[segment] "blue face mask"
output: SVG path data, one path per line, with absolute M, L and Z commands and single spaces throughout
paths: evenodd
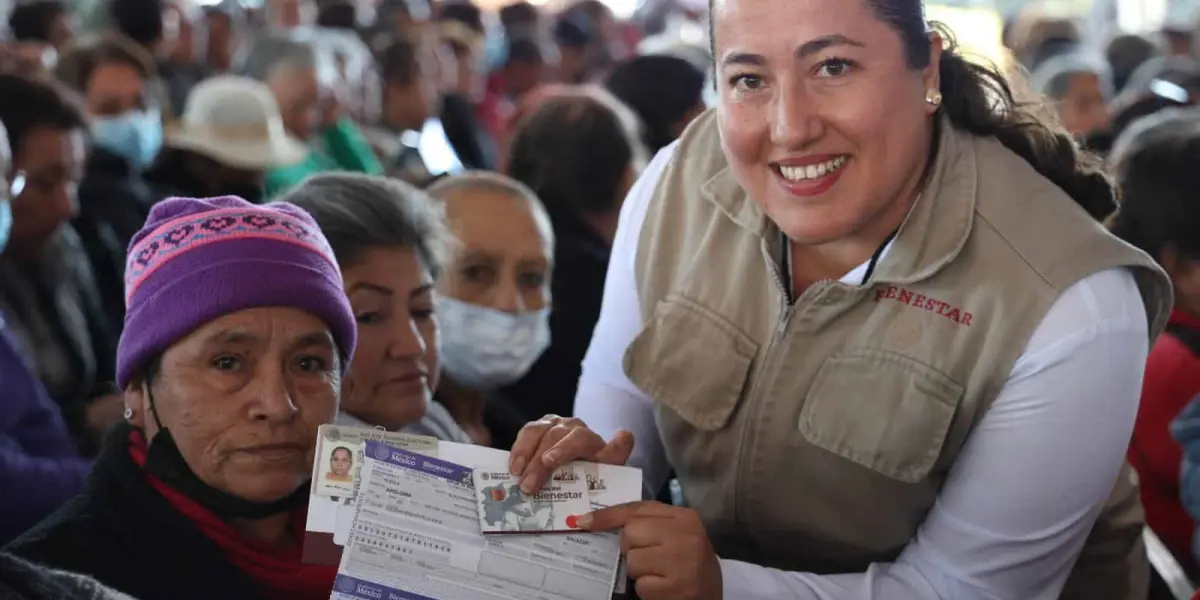
M 157 110 L 131 111 L 117 117 L 97 117 L 92 120 L 91 129 L 93 141 L 97 146 L 124 158 L 139 170 L 144 169 L 153 161 L 161 148 L 163 136 L 161 118 Z

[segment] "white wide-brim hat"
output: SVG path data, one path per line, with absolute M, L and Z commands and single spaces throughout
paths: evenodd
M 294 165 L 304 161 L 310 153 L 309 146 L 286 134 L 275 98 L 265 85 L 252 79 L 233 76 L 218 76 L 203 81 L 195 86 L 188 97 L 182 119 L 165 127 L 164 142 L 166 147 L 194 152 L 234 168 L 257 171 Z

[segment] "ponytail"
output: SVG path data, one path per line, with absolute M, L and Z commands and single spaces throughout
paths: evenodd
M 939 64 L 940 90 L 943 95 L 941 110 L 955 127 L 979 136 L 992 136 L 1030 164 L 1035 170 L 1058 186 L 1095 219 L 1102 221 L 1116 210 L 1116 193 L 1098 158 L 1080 149 L 1072 137 L 1037 105 L 1016 100 L 1011 87 L 994 66 L 972 63 L 958 53 L 952 35 L 939 23 L 935 28 L 943 38 L 945 46 Z

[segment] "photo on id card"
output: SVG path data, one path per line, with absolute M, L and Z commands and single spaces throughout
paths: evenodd
M 525 494 L 519 487 L 520 477 L 501 470 L 476 469 L 474 483 L 479 512 L 481 530 L 485 534 L 569 532 L 578 530 L 575 519 L 591 510 L 586 484 L 573 465 L 568 465 L 555 471 L 541 491 L 535 494 Z
M 314 458 L 313 489 L 316 496 L 343 499 L 352 499 L 357 491 L 357 483 L 364 459 L 363 452 L 364 441 L 369 438 L 381 441 L 391 446 L 431 456 L 436 456 L 437 440 L 431 437 L 389 432 L 377 429 L 326 424 L 319 428 L 316 454 Z

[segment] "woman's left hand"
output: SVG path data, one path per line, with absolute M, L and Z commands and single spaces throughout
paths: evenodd
M 583 529 L 594 532 L 620 530 L 622 552 L 625 556 L 629 577 L 635 581 L 638 596 L 643 600 L 721 600 L 723 596 L 720 564 L 699 515 L 694 510 L 653 502 L 636 502 L 599 510 L 580 517 L 577 524 Z

